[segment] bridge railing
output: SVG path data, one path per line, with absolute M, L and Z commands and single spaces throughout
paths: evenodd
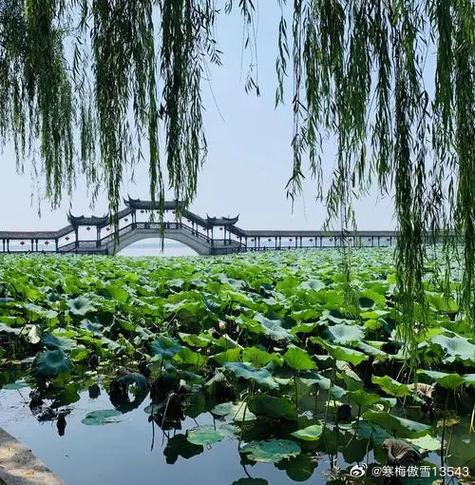
M 216 239 L 216 238 L 212 240 L 213 245 L 216 246 L 230 246 L 241 247 L 239 246 L 245 247 L 244 243 L 240 243 L 240 242 L 233 239 Z
M 181 228 L 204 241 L 209 244 L 213 241 L 212 238 L 211 238 L 195 229 L 188 225 L 184 223 L 180 222 L 181 223 L 177 223 L 180 227 L 177 229 Z
M 76 241 L 62 245 L 59 245 L 58 247 L 58 251 L 63 252 L 68 252 L 74 250 L 74 249 L 76 246 Z
M 119 229 L 118 234 L 119 238 L 124 235 L 132 231 L 136 225 L 140 224 L 142 223 L 131 223 Z M 113 240 L 117 237 L 115 232 L 104 237 L 99 240 L 99 246 L 103 246 L 110 242 L 115 241 Z
M 211 244 L 212 239 L 195 229 L 181 222 L 134 222 L 136 223 L 131 223 L 119 229 L 118 233 L 113 233 L 106 236 L 99 240 L 99 247 L 105 246 L 109 243 L 114 241 L 117 236 L 119 238 L 135 230 L 151 230 L 155 231 L 168 230 L 184 230 L 194 236 L 209 244 Z
M 97 240 L 78 240 L 58 247 L 58 252 L 73 252 L 76 250 L 97 250 Z

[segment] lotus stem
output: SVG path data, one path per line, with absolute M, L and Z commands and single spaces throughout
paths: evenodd
M 449 392 L 447 392 L 445 400 L 444 413 L 443 424 L 441 440 L 441 467 L 445 466 L 444 465 L 445 447 L 444 443 L 446 430 L 447 413 L 449 396 Z
M 325 431 L 326 427 L 331 397 L 331 391 L 333 386 L 333 382 L 335 377 L 336 371 L 336 362 L 334 362 L 332 371 L 332 375 L 330 381 L 330 385 L 328 391 L 327 401 L 325 409 L 324 421 L 323 428 Z
M 298 409 L 298 388 L 296 378 L 297 377 L 296 374 L 295 369 L 293 373 L 294 374 L 293 379 L 294 379 L 295 397 L 295 404 Z
M 474 406 L 472 411 L 470 424 L 469 427 L 469 433 L 475 432 L 475 404 L 474 402 Z

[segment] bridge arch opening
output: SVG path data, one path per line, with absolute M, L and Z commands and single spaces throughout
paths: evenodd
M 120 250 L 116 255 L 123 256 L 133 256 L 137 257 L 146 256 L 174 257 L 181 256 L 198 256 L 197 252 L 188 246 L 178 241 L 165 238 L 164 242 L 163 251 L 162 250 L 162 240 L 159 238 L 144 238 L 130 244 Z

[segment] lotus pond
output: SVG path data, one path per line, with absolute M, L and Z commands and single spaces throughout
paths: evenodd
M 27 445 L 69 484 L 187 483 L 197 479 L 211 485 L 258 485 L 303 482 L 314 483 L 396 483 L 471 482 L 475 468 L 475 336 L 456 305 L 457 276 L 455 272 L 449 289 L 441 282 L 436 260 L 426 266 L 427 331 L 418 337 L 418 371 L 410 372 L 396 329 L 397 316 L 394 266 L 391 250 L 356 250 L 351 256 L 351 279 L 344 278 L 341 255 L 334 250 L 277 252 L 214 258 L 141 258 L 9 256 L 0 257 L 0 425 Z M 418 477 L 377 477 L 374 470 L 383 465 L 417 467 Z

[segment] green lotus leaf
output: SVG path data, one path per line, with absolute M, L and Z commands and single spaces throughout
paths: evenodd
M 56 396 L 54 403 L 55 407 L 59 405 L 64 406 L 80 401 L 80 396 L 79 392 L 81 387 L 76 383 L 72 382 L 65 385 Z
M 452 459 L 456 460 L 455 463 L 461 463 L 468 467 L 472 469 L 475 467 L 475 455 L 473 451 L 475 446 L 475 436 L 473 432 L 471 433 L 467 434 L 461 438 L 454 440 L 450 443 L 450 449 L 451 461 Z M 471 478 L 468 478 L 468 483 L 465 485 L 473 485 Z M 464 480 L 460 480 L 461 483 Z
M 67 355 L 61 350 L 53 350 L 39 353 L 34 359 L 32 367 L 32 374 L 37 377 L 48 378 L 52 378 L 64 373 L 71 371 L 73 367 L 71 362 Z
M 340 345 L 347 345 L 356 342 L 362 341 L 365 337 L 364 332 L 361 327 L 355 325 L 338 324 L 326 328 L 326 332 L 328 339 L 333 343 Z
M 78 348 L 78 344 L 72 339 L 67 338 L 63 337 L 59 337 L 51 334 L 43 334 L 41 338 L 41 342 L 49 349 L 60 349 L 66 351 L 72 350 Z
M 182 341 L 193 347 L 204 348 L 208 346 L 213 342 L 213 338 L 210 335 L 206 334 L 195 335 L 193 334 L 179 333 L 178 335 Z
M 309 334 L 313 332 L 318 325 L 317 323 L 301 323 L 292 327 L 290 331 L 293 335 L 297 335 L 298 333 Z M 294 318 L 296 317 L 291 316 Z
M 332 383 L 330 379 L 315 372 L 305 372 L 307 373 L 300 374 L 298 380 L 302 382 L 307 385 L 316 385 L 320 389 L 329 392 L 334 398 L 339 399 L 346 395 L 347 391 L 334 383 Z
M 315 441 L 319 439 L 323 432 L 323 428 L 321 424 L 314 424 L 291 433 L 291 435 L 303 441 Z
M 17 390 L 29 387 L 29 384 L 24 380 L 22 379 L 15 382 L 6 384 L 3 387 L 4 390 Z
M 385 316 L 389 314 L 389 311 L 385 310 L 382 310 L 377 309 L 373 310 L 367 311 L 360 313 L 361 318 L 366 319 L 364 320 L 373 319 L 377 319 L 381 317 Z
M 364 354 L 356 350 L 345 347 L 330 344 L 319 337 L 311 337 L 310 340 L 324 348 L 333 359 L 338 360 L 350 363 L 354 365 L 358 365 L 365 360 L 369 358 Z
M 118 410 L 114 409 L 108 409 L 104 410 L 99 410 L 88 413 L 81 421 L 84 424 L 93 426 L 109 424 L 119 422 L 115 418 L 121 414 Z
M 272 389 L 277 389 L 279 386 L 269 371 L 265 368 L 257 369 L 249 363 L 229 362 L 224 364 L 224 367 L 234 373 L 238 377 L 248 380 L 251 380 L 263 385 Z
M 276 290 L 280 292 L 285 295 L 292 295 L 301 283 L 297 277 L 291 276 L 285 276 L 278 281 L 276 285 Z
M 183 279 L 179 278 L 174 278 L 176 279 L 169 280 L 167 283 L 169 287 L 175 289 L 173 290 L 178 291 L 182 289 L 185 284 L 185 282 Z
M 440 440 L 428 434 L 417 438 L 408 438 L 407 441 L 417 448 L 424 451 L 439 451 L 441 448 L 441 444 Z
M 363 408 L 371 407 L 375 404 L 382 402 L 382 398 L 379 395 L 372 393 L 359 389 L 359 390 L 348 392 L 347 396 L 350 402 L 354 404 Z
M 195 352 L 186 347 L 184 347 L 174 356 L 174 360 L 181 363 L 194 366 L 197 368 L 201 368 L 206 365 L 208 361 L 208 357 L 197 352 Z
M 179 344 L 176 340 L 170 337 L 165 336 L 161 336 L 149 345 L 153 355 L 161 359 L 165 358 L 169 359 L 173 358 L 176 354 L 182 350 L 183 346 Z
M 214 360 L 220 365 L 224 365 L 225 362 L 239 362 L 241 357 L 241 349 L 236 347 L 237 348 L 232 348 L 220 353 L 212 355 L 212 359 Z
M 452 337 L 448 337 L 444 335 L 436 335 L 431 338 L 431 342 L 441 347 L 445 353 L 442 359 L 444 362 L 451 363 L 457 360 L 464 361 L 468 361 L 475 364 L 475 345 L 473 344 L 467 339 L 458 335 Z
M 320 290 L 325 288 L 326 287 L 325 283 L 320 280 L 316 279 L 310 279 L 300 284 L 300 288 L 307 290 L 319 291 Z
M 236 348 L 242 349 L 242 347 L 239 343 L 232 339 L 229 335 L 225 333 L 214 342 L 216 346 L 225 350 Z
M 282 460 L 299 455 L 301 451 L 300 446 L 294 441 L 283 439 L 268 439 L 270 440 L 258 441 L 253 441 L 244 445 L 240 450 L 240 452 L 248 455 L 249 459 L 257 462 L 272 463 L 276 463 Z
M 392 415 L 386 412 L 366 411 L 363 415 L 364 421 L 381 426 L 384 430 L 394 436 L 405 438 L 414 438 L 422 436 L 426 434 L 431 430 L 430 426 L 418 422 Z
M 90 319 L 82 319 L 81 322 L 80 327 L 88 331 L 97 336 L 102 336 L 104 330 L 104 326 L 97 322 L 88 320 Z
M 222 441 L 226 437 L 232 437 L 234 434 L 234 428 L 228 425 L 222 425 L 218 427 L 211 425 L 204 425 L 196 428 L 187 432 L 187 440 L 191 443 L 198 445 L 208 446 L 215 443 Z
M 363 296 L 359 298 L 359 304 L 362 309 L 369 309 L 374 307 L 375 302 L 372 298 L 368 298 L 368 297 Z
M 297 417 L 297 410 L 294 403 L 285 397 L 276 397 L 260 393 L 251 397 L 248 401 L 249 409 L 256 415 L 262 415 L 275 418 L 296 419 Z
M 43 307 L 35 304 L 29 303 L 23 307 L 28 311 L 29 321 L 32 322 L 38 321 L 38 320 L 43 318 L 48 320 L 52 320 L 56 318 L 58 314 L 56 311 L 46 309 Z
M 352 369 L 351 365 L 346 362 L 342 361 L 336 361 L 336 367 L 340 372 L 341 376 L 345 382 L 348 390 L 353 390 L 358 389 L 362 387 L 362 380 L 358 374 Z
M 235 403 L 231 402 L 227 402 L 216 405 L 211 411 L 212 414 L 223 417 L 226 417 L 236 422 L 252 421 L 256 419 L 256 417 L 250 410 L 248 406 L 245 402 L 239 402 Z
M 242 352 L 242 358 L 243 362 L 247 362 L 259 368 L 265 366 L 271 362 L 278 362 L 282 359 L 277 354 L 264 351 L 257 347 L 246 347 Z
M 369 344 L 368 343 L 363 341 L 358 341 L 360 342 L 355 342 L 354 345 L 356 347 L 360 350 L 365 354 L 379 360 L 383 360 L 389 358 L 389 354 L 381 350 L 373 345 Z
M 452 390 L 456 389 L 465 384 L 466 380 L 462 376 L 457 373 L 447 373 L 435 371 L 422 370 L 418 370 L 417 373 L 428 378 L 433 382 L 435 381 L 437 383 L 441 386 L 446 389 Z
M 375 452 L 380 450 L 385 439 L 392 438 L 392 435 L 382 427 L 376 424 L 363 421 L 360 421 L 358 426 L 357 433 L 362 439 L 371 441 L 376 447 Z M 388 457 L 384 456 L 384 460 Z
M 288 366 L 295 370 L 301 371 L 306 370 L 310 370 L 315 369 L 316 365 L 307 352 L 297 347 L 290 347 L 284 355 L 284 360 Z
M 362 308 L 366 311 L 372 310 L 375 304 L 378 309 L 384 309 L 386 304 L 386 300 L 385 295 L 387 291 L 387 285 L 379 283 L 373 283 L 370 288 L 366 289 L 361 292 L 361 296 L 359 300 L 360 306 Z
M 125 282 L 117 279 L 114 283 L 108 282 L 98 289 L 98 293 L 104 296 L 114 300 L 121 303 L 125 303 L 128 299 L 129 295 L 127 291 L 127 287 Z
M 411 394 L 411 390 L 409 386 L 405 384 L 400 383 L 389 376 L 386 375 L 381 377 L 377 376 L 373 376 L 371 380 L 374 384 L 378 385 L 386 394 L 397 397 L 402 397 L 407 396 Z
M 95 307 L 92 303 L 89 298 L 82 296 L 72 299 L 68 300 L 68 306 L 71 313 L 78 316 L 84 316 L 88 313 L 93 312 L 97 309 Z
M 184 459 L 188 459 L 194 456 L 198 455 L 203 452 L 204 449 L 202 445 L 196 445 L 190 442 L 184 434 L 178 434 L 174 436 L 167 440 L 167 444 L 164 451 L 164 456 L 165 454 L 167 464 L 174 464 L 177 460 L 179 456 L 183 457 Z
M 144 412 L 147 414 L 152 415 L 158 415 L 162 412 L 164 408 L 162 404 L 150 404 L 144 408 Z
M 256 321 L 260 323 L 262 331 L 265 335 L 274 340 L 279 341 L 289 341 L 293 339 L 293 336 L 290 331 L 282 326 L 281 320 L 272 320 L 258 314 L 254 317 Z
M 428 302 L 434 306 L 438 311 L 449 313 L 456 313 L 459 309 L 457 302 L 453 298 L 447 299 L 446 295 L 437 293 L 430 291 L 426 291 L 425 294 Z

